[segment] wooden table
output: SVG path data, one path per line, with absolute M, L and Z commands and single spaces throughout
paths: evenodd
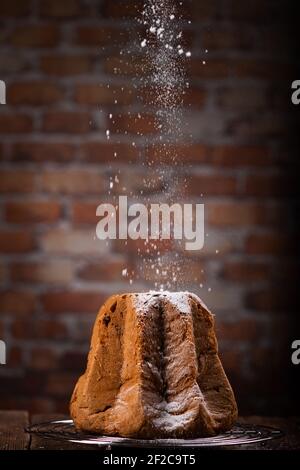
M 36 415 L 30 416 L 28 412 L 24 411 L 0 411 L 0 450 L 64 450 L 91 449 L 91 446 L 83 446 L 66 442 L 43 438 L 36 435 L 30 435 L 24 429 L 31 424 L 35 424 L 49 421 L 53 419 L 61 419 L 66 418 L 61 415 Z M 300 418 L 292 418 L 288 419 L 282 418 L 272 418 L 252 416 L 250 417 L 239 418 L 239 423 L 248 423 L 272 426 L 281 429 L 284 433 L 284 437 L 263 443 L 235 447 L 236 449 L 271 450 L 300 450 Z

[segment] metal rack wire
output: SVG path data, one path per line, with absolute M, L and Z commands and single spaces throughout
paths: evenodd
M 47 439 L 60 440 L 81 444 L 88 444 L 103 447 L 145 447 L 149 448 L 184 447 L 199 447 L 208 448 L 251 444 L 265 441 L 280 437 L 283 435 L 282 431 L 271 427 L 245 424 L 236 424 L 232 430 L 216 436 L 204 438 L 186 439 L 167 439 L 145 440 L 107 436 L 99 436 L 78 432 L 75 428 L 72 420 L 59 420 L 45 423 L 35 424 L 27 429 L 28 433 L 36 434 Z

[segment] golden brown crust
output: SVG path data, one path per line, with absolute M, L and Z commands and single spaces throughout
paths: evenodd
M 234 396 L 219 359 L 218 355 L 213 316 L 197 296 L 187 293 L 152 293 L 145 294 L 124 294 L 110 297 L 99 311 L 94 327 L 86 372 L 79 380 L 75 388 L 70 405 L 71 415 L 77 428 L 89 432 L 127 437 L 154 438 L 209 436 L 228 429 L 232 426 L 237 416 L 237 409 Z

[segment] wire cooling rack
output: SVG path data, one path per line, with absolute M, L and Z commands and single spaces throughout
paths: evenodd
M 146 440 L 107 436 L 100 436 L 83 433 L 76 430 L 72 420 L 57 420 L 33 425 L 26 430 L 30 433 L 36 434 L 47 439 L 58 440 L 87 445 L 88 444 L 104 448 L 119 447 L 161 448 L 172 447 L 199 447 L 207 448 L 242 445 L 262 442 L 283 436 L 283 432 L 277 429 L 265 426 L 246 424 L 236 424 L 230 431 L 212 437 L 189 439 L 166 439 Z

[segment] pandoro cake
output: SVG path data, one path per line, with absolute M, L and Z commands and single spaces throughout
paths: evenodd
M 146 439 L 165 438 L 186 438 L 211 436 L 231 428 L 237 417 L 237 406 L 233 392 L 218 356 L 218 349 L 214 326 L 214 317 L 198 296 L 187 292 L 150 292 L 132 294 L 114 295 L 107 300 L 100 310 L 94 327 L 86 372 L 80 378 L 73 393 L 70 406 L 71 415 L 77 429 L 91 433 Z

